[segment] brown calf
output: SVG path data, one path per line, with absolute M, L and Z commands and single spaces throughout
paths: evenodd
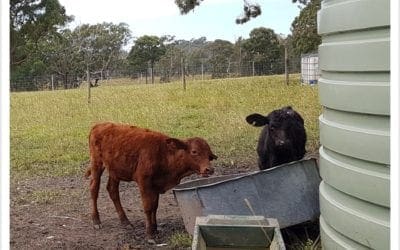
M 91 130 L 89 138 L 90 156 L 91 165 L 86 172 L 86 177 L 91 176 L 90 187 L 92 206 L 92 218 L 95 228 L 100 228 L 101 224 L 97 207 L 97 201 L 100 183 L 100 179 L 104 169 L 108 169 L 109 175 L 107 186 L 108 193 L 114 204 L 120 220 L 123 225 L 131 225 L 121 205 L 119 193 L 119 181 L 134 181 L 138 184 L 146 217 L 146 236 L 151 239 L 157 230 L 156 211 L 158 207 L 159 195 L 177 185 L 183 177 L 196 173 L 206 177 L 215 171 L 211 166 L 210 161 L 217 158 L 213 153 L 205 140 L 197 137 L 184 140 L 175 139 L 161 133 L 133 126 L 110 123 L 102 123 L 94 126 Z

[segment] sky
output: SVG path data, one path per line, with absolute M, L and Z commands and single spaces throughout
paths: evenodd
M 191 12 L 185 15 L 181 15 L 173 0 L 83 0 L 58 0 L 65 7 L 67 15 L 73 15 L 75 19 L 70 26 L 72 28 L 85 23 L 93 24 L 105 22 L 111 22 L 115 24 L 122 22 L 128 24 L 134 38 L 146 35 L 154 35 L 158 36 L 169 35 L 175 36 L 176 39 L 183 39 L 188 40 L 195 38 L 206 37 L 208 41 L 213 41 L 216 39 L 223 39 L 233 42 L 240 37 L 247 38 L 252 29 L 260 27 L 272 28 L 278 34 L 282 34 L 286 35 L 290 34 L 291 23 L 300 11 L 297 4 L 293 4 L 291 0 L 257 0 L 262 9 L 262 14 L 246 23 L 241 25 L 235 23 L 236 18 L 241 15 L 243 8 L 243 0 L 205 0 Z M 247 0 L 252 4 L 254 1 Z

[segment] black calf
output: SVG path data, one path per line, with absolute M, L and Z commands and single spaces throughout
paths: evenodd
M 266 116 L 258 114 L 252 114 L 246 117 L 246 121 L 250 124 L 257 127 L 264 126 L 264 127 L 260 135 L 257 147 L 257 152 L 259 157 L 258 161 L 260 170 L 266 169 L 278 165 L 302 159 L 305 153 L 306 135 L 303 118 L 294 110 L 289 106 L 273 111 Z

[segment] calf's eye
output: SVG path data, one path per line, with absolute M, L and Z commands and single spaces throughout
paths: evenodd
M 197 151 L 195 150 L 193 150 L 192 149 L 191 154 L 196 155 L 197 155 Z

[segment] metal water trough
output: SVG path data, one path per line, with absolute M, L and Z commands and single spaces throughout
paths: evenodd
M 266 170 L 247 173 L 220 176 L 191 181 L 176 186 L 173 190 L 176 199 L 180 208 L 186 230 L 192 235 L 195 225 L 196 216 L 219 215 L 259 215 L 268 218 L 277 218 L 281 229 L 282 228 L 317 219 L 320 213 L 319 206 L 319 195 L 318 188 L 321 180 L 315 159 L 308 159 L 285 164 Z
M 285 250 L 285 247 L 278 223 L 276 219 L 265 218 L 262 216 L 236 216 L 210 215 L 206 217 L 197 217 L 193 237 L 192 250 L 196 250 L 241 249 L 255 249 Z

